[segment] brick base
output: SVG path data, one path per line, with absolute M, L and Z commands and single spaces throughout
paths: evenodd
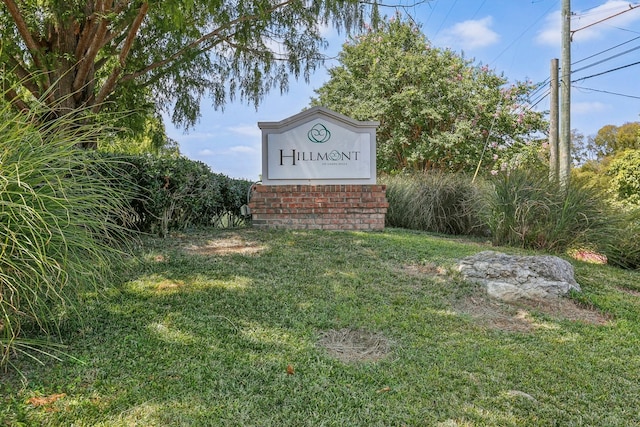
M 337 230 L 383 230 L 388 204 L 386 197 L 386 186 L 381 185 L 258 185 L 253 188 L 249 206 L 251 210 L 253 227 L 263 228 L 312 229 Z

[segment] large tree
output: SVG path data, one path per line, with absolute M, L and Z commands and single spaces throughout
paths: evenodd
M 322 105 L 360 120 L 378 120 L 378 166 L 380 170 L 391 172 L 409 169 L 427 170 L 432 169 L 457 171 L 462 170 L 473 171 L 482 158 L 484 168 L 497 170 L 507 167 L 506 161 L 521 161 L 525 146 L 532 141 L 535 134 L 546 127 L 542 115 L 527 108 L 526 97 L 532 86 L 523 82 L 508 86 L 506 79 L 450 50 L 433 47 L 415 24 L 395 17 L 346 42 L 339 56 L 340 65 L 330 69 L 330 80 L 316 91 L 319 96 L 311 102 L 315 105 Z
M 0 74 L 4 96 L 17 108 L 24 110 L 43 107 L 47 118 L 80 111 L 87 114 L 116 110 L 143 111 L 142 120 L 130 115 L 131 124 L 143 127 L 159 108 L 172 111 L 175 124 L 190 126 L 199 118 L 201 100 L 208 94 L 214 107 L 220 107 L 238 94 L 244 101 L 258 103 L 269 89 L 287 90 L 290 75 L 307 77 L 322 61 L 321 49 L 327 44 L 321 34 L 327 24 L 347 30 L 360 26 L 363 7 L 357 0 L 168 0 L 3 0 L 0 4 L 0 59 L 3 65 Z

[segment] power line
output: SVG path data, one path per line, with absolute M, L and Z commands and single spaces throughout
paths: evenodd
M 591 64 L 585 66 L 576 70 L 573 70 L 572 73 L 578 72 L 587 69 L 605 62 L 636 50 L 640 49 L 640 46 L 636 46 L 636 47 L 606 58 Z
M 626 28 L 623 28 L 615 26 L 609 26 L 612 28 L 617 29 L 623 31 L 630 32 L 636 34 L 640 34 L 640 32 L 631 30 Z
M 589 15 L 585 12 L 588 12 L 599 7 L 601 7 L 601 5 L 596 5 L 598 6 L 593 6 L 589 8 L 582 10 L 580 15 L 578 15 L 578 17 L 582 16 L 586 16 Z
M 575 30 L 571 31 L 570 32 L 571 39 L 573 36 L 576 32 L 586 29 L 595 25 L 603 22 L 633 10 L 640 7 L 640 4 L 633 6 L 630 4 L 628 9 L 622 11 L 615 14 L 602 19 Z
M 433 5 L 432 7 L 431 2 L 428 3 L 429 7 L 430 7 L 431 11 L 428 16 L 426 22 L 424 23 L 425 27 L 426 27 L 434 13 L 435 9 L 439 3 L 437 0 L 436 0 Z
M 546 89 L 548 89 L 547 84 L 550 80 L 549 76 L 548 78 L 547 78 L 543 81 L 536 84 L 536 88 L 529 94 L 529 98 L 532 98 L 537 96 L 537 94 Z
M 577 86 L 572 86 L 577 89 L 608 94 L 625 97 L 635 99 L 640 99 L 640 96 L 629 95 L 620 93 L 613 92 L 602 90 L 596 89 Z
M 549 96 L 551 91 L 549 89 L 536 100 L 531 104 L 530 104 L 528 108 L 531 109 L 532 109 Z
M 454 0 L 454 1 L 450 8 L 443 19 L 440 25 L 435 33 L 434 37 L 438 34 L 444 25 L 452 11 L 455 7 L 457 2 L 457 0 Z
M 581 81 L 591 78 L 603 75 L 611 72 L 616 71 L 636 65 L 640 64 L 640 61 L 637 62 L 629 64 L 619 67 L 615 68 L 599 73 L 584 77 L 574 80 L 571 81 L 571 83 L 575 83 Z
M 578 13 L 573 14 L 573 17 L 579 19 L 583 17 L 594 15 L 600 15 L 604 13 L 618 9 L 620 7 L 617 5 L 611 5 L 605 9 L 603 3 L 583 10 Z M 600 8 L 597 12 L 592 10 Z M 631 6 L 631 4 L 628 5 Z
M 636 3 L 635 5 L 629 4 L 627 9 L 619 12 L 607 17 L 591 23 L 571 32 L 570 30 L 570 37 L 572 38 L 576 32 L 586 29 L 623 14 L 635 9 L 640 8 L 640 4 Z M 640 45 L 623 52 L 613 55 L 580 68 L 571 72 L 571 76 L 576 73 L 619 57 L 634 51 L 640 49 Z M 577 79 L 570 81 L 574 83 L 606 74 L 636 65 L 640 64 L 640 61 L 637 62 L 618 67 Z M 640 37 L 635 37 L 635 38 L 599 52 L 574 63 L 574 64 L 582 62 L 610 51 L 640 38 Z M 574 88 L 586 90 L 637 99 L 640 99 L 640 97 L 590 88 L 583 88 L 572 85 Z
M 616 45 L 604 50 L 589 56 L 577 61 L 574 62 L 570 65 L 575 65 L 602 54 L 634 41 L 640 39 L 640 36 L 634 38 Z
M 532 28 L 541 20 L 557 5 L 558 1 L 554 1 L 548 9 L 541 15 L 528 27 L 518 36 L 512 40 L 510 44 L 501 51 L 490 63 L 494 63 L 509 49 Z
M 474 19 L 477 15 L 481 9 L 482 9 L 486 2 L 486 0 L 483 0 L 479 7 L 476 10 L 472 16 L 471 19 Z

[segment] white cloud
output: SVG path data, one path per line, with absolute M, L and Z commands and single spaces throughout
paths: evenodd
M 493 23 L 493 19 L 490 15 L 486 17 L 478 20 L 469 20 L 458 23 L 444 31 L 442 37 L 439 37 L 438 44 L 443 44 L 452 47 L 458 47 L 463 49 L 470 49 L 486 47 L 499 42 L 500 36 L 490 28 Z
M 632 5 L 629 1 L 617 0 L 609 0 L 601 5 L 583 12 L 575 10 L 571 20 L 571 30 L 574 31 L 572 39 L 575 42 L 592 40 L 602 38 L 609 31 L 617 27 L 625 27 L 640 20 L 640 9 L 623 13 L 607 20 L 611 16 L 629 9 Z M 559 45 L 561 41 L 561 11 L 555 11 L 547 16 L 543 27 L 537 34 L 535 38 L 537 43 L 549 45 Z
M 238 153 L 255 153 L 256 149 L 252 147 L 246 146 L 234 146 L 229 148 L 230 153 L 231 152 Z
M 604 103 L 600 102 L 577 102 L 571 104 L 571 110 L 572 114 L 576 114 L 578 115 L 598 113 L 606 111 L 610 109 L 610 106 Z
M 561 41 L 561 13 L 559 10 L 548 15 L 545 19 L 545 23 L 542 29 L 535 37 L 535 41 L 540 44 L 551 45 L 559 45 Z
M 233 133 L 245 136 L 254 137 L 260 139 L 261 137 L 261 131 L 258 127 L 256 123 L 252 125 L 242 125 L 229 127 L 228 130 Z

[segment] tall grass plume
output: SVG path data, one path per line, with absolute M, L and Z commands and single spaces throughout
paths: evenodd
M 124 244 L 130 236 L 126 229 L 129 212 L 126 201 L 128 184 L 105 180 L 96 170 L 109 167 L 101 161 L 90 157 L 79 147 L 82 142 L 96 137 L 102 130 L 95 127 L 83 126 L 79 120 L 64 118 L 42 122 L 35 114 L 17 113 L 4 103 L 0 105 L 0 365 L 7 365 L 12 355 L 22 352 L 34 356 L 35 336 L 56 334 L 59 326 L 75 308 L 84 291 L 102 283 L 112 269 L 112 261 L 123 253 Z

